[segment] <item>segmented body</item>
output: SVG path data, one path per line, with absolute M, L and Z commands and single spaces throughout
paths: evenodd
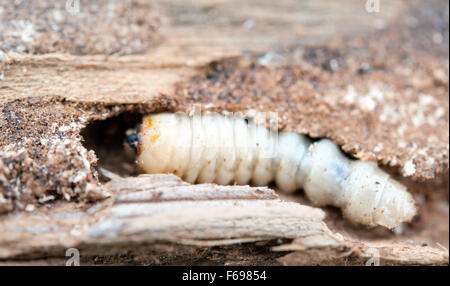
M 346 217 L 353 221 L 370 226 L 382 225 L 391 229 L 404 221 L 408 221 L 415 215 L 416 210 L 413 199 L 404 186 L 392 179 L 375 164 L 347 158 L 332 141 L 325 139 L 315 142 L 300 134 L 289 132 L 274 134 L 264 127 L 249 123 L 245 119 L 214 114 L 189 116 L 184 114 L 161 113 L 144 117 L 141 129 L 137 163 L 146 173 L 174 173 L 187 182 L 193 183 L 244 184 L 267 185 L 273 181 L 281 191 L 288 192 L 303 189 L 310 200 L 319 206 L 332 205 L 341 208 Z

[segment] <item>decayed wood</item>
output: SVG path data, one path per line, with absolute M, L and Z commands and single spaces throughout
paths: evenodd
M 324 91 L 331 98 L 346 98 L 350 91 L 335 89 L 333 83 L 324 90 L 309 88 L 318 81 L 339 83 L 361 64 L 362 76 L 348 82 L 357 87 L 380 81 L 372 74 L 381 73 L 386 81 L 393 76 L 389 69 L 412 81 L 406 83 L 406 88 L 435 95 L 436 86 L 448 94 L 448 67 L 435 69 L 433 55 L 423 58 L 410 56 L 406 62 L 426 63 L 427 68 L 411 66 L 412 74 L 393 58 L 382 54 L 390 54 L 382 40 L 393 45 L 406 42 L 392 35 L 405 34 L 405 29 L 397 27 L 396 20 L 402 14 L 414 19 L 408 8 L 418 1 L 385 1 L 381 13 L 366 13 L 362 1 L 350 1 L 346 4 L 288 0 L 279 2 L 254 0 L 244 3 L 237 0 L 192 1 L 158 0 L 164 14 L 170 18 L 170 24 L 161 29 L 164 41 L 144 54 L 123 56 L 78 56 L 66 54 L 31 55 L 0 52 L 0 106 L 14 100 L 26 97 L 61 97 L 70 101 L 115 104 L 152 103 L 162 96 L 171 97 L 176 89 L 175 84 L 190 80 L 199 70 L 224 59 L 233 59 L 243 51 L 266 54 L 258 59 L 259 64 L 278 57 L 307 59 L 300 61 L 302 69 L 292 70 L 292 75 L 267 69 L 268 79 L 243 77 L 240 70 L 235 73 L 237 78 L 247 82 L 264 83 L 273 81 L 274 86 L 285 88 L 283 83 L 295 78 L 311 79 L 291 88 L 305 95 L 311 92 L 315 95 Z M 332 232 L 324 223 L 318 210 L 278 200 L 271 190 L 264 188 L 204 186 L 189 186 L 171 176 L 130 178 L 122 181 L 115 180 L 106 187 L 113 196 L 109 199 L 91 206 L 60 201 L 33 210 L 18 212 L 0 217 L 0 261 L 16 264 L 19 258 L 27 262 L 31 259 L 44 263 L 64 263 L 64 249 L 74 246 L 93 256 L 105 255 L 109 246 L 115 248 L 107 255 L 113 255 L 125 251 L 144 253 L 143 243 L 151 250 L 141 256 L 152 257 L 168 256 L 169 260 L 150 259 L 153 264 L 186 264 L 200 258 L 214 245 L 214 251 L 228 257 L 224 261 L 212 256 L 208 260 L 225 264 L 260 264 L 279 263 L 288 265 L 307 264 L 365 264 L 377 250 L 382 264 L 448 264 L 448 250 L 437 246 L 409 245 L 395 239 L 374 242 L 355 239 Z M 389 32 L 355 40 L 380 39 L 369 51 L 368 60 L 343 51 L 344 45 L 322 45 L 335 37 L 340 38 L 376 29 L 382 31 L 386 27 L 395 27 Z M 274 242 L 274 238 L 295 238 L 294 242 L 261 251 L 258 243 Z M 345 72 L 331 72 L 335 77 L 319 76 L 320 67 L 331 67 L 334 59 Z M 400 149 L 389 149 L 386 142 L 366 149 L 381 150 L 379 155 L 397 156 Z M 441 157 L 427 156 L 418 149 L 412 153 L 448 166 L 448 148 Z M 312 112 L 308 117 L 313 119 L 315 125 L 300 131 L 310 132 L 319 126 L 332 126 Z M 415 116 L 418 103 L 400 97 L 403 88 L 394 93 L 396 101 L 408 103 Z M 198 85 L 206 89 L 204 96 L 217 92 L 203 80 Z M 351 111 L 351 120 L 361 123 L 365 120 L 354 120 L 361 106 L 357 104 Z M 317 110 L 338 106 L 329 101 L 318 104 Z M 442 142 L 448 141 L 448 133 L 432 132 Z M 225 91 L 241 81 L 231 79 L 224 84 Z M 245 96 L 260 92 L 244 85 Z M 368 115 L 369 128 L 362 131 L 373 132 L 372 117 Z M 263 96 L 252 100 L 256 105 L 265 104 Z M 365 93 L 357 96 L 357 101 L 368 99 Z M 420 167 L 417 157 L 409 163 Z M 359 145 L 366 135 L 351 143 Z M 335 117 L 323 116 L 331 121 L 340 122 Z M 319 45 L 311 50 L 304 43 Z M 448 226 L 448 195 L 447 191 L 446 214 Z M 219 81 L 213 76 L 212 85 L 217 86 Z M 442 222 L 434 218 L 426 221 L 432 223 Z M 274 52 L 284 51 L 284 47 L 289 47 L 284 55 Z M 448 102 L 440 104 L 448 112 Z M 286 112 L 298 113 L 294 106 Z M 413 140 L 408 140 L 412 148 L 416 148 Z M 261 74 L 249 69 L 248 74 Z M 370 61 L 372 55 L 381 58 Z M 278 95 L 278 89 L 268 90 Z M 418 137 L 428 137 L 419 131 Z
M 109 209 L 109 215 L 91 228 L 86 241 L 97 244 L 107 244 L 130 241 L 172 241 L 180 243 L 186 240 L 261 239 L 294 238 L 300 235 L 309 235 L 313 233 L 322 232 L 328 228 L 321 222 L 325 214 L 320 210 L 295 203 L 282 202 L 274 192 L 268 188 L 243 186 L 219 186 L 212 184 L 189 185 L 173 175 L 142 175 L 136 178 L 129 178 L 113 180 L 104 186 L 115 195 L 114 205 Z
M 62 212 L 63 208 L 57 206 L 50 211 L 40 210 L 33 214 L 11 215 L 1 218 L 0 253 L 1 259 L 38 252 L 84 244 L 100 246 L 122 242 L 140 242 L 170 241 L 178 243 L 194 240 L 206 239 L 208 244 L 215 240 L 238 239 L 233 242 L 265 240 L 280 238 L 290 238 L 324 231 L 328 228 L 322 221 L 324 214 L 321 210 L 294 203 L 282 202 L 271 189 L 266 188 L 243 186 L 238 188 L 218 186 L 212 184 L 190 185 L 171 175 L 144 175 L 136 178 L 116 179 L 107 184 L 105 188 L 112 193 L 112 201 L 98 204 L 85 211 Z
M 164 253 L 170 258 L 185 253 L 184 264 L 194 260 L 212 246 L 221 247 L 230 246 L 233 252 L 244 255 L 245 251 L 239 244 L 261 241 L 265 244 L 278 239 L 294 239 L 292 243 L 277 246 L 265 248 L 267 257 L 273 256 L 270 263 L 295 264 L 337 263 L 345 264 L 351 256 L 354 264 L 363 264 L 373 256 L 373 249 L 379 251 L 381 263 L 398 264 L 448 264 L 448 250 L 426 246 L 414 246 L 386 241 L 377 243 L 356 241 L 331 231 L 323 221 L 325 213 L 320 209 L 280 200 L 273 190 L 265 187 L 235 186 L 220 186 L 213 184 L 191 185 L 172 175 L 142 175 L 137 177 L 115 178 L 106 184 L 105 189 L 112 195 L 109 200 L 94 205 L 87 209 L 79 209 L 73 204 L 63 202 L 47 208 L 42 207 L 31 213 L 11 214 L 0 218 L 0 260 L 7 264 L 14 264 L 15 259 L 27 260 L 45 257 L 60 257 L 60 263 L 66 248 L 75 247 L 90 257 L 112 255 L 120 251 L 146 251 L 150 257 L 156 253 Z M 245 260 L 247 264 L 254 264 L 259 256 L 254 254 L 254 259 Z M 230 253 L 230 248 L 224 248 L 218 251 L 225 255 Z M 141 248 L 136 245 L 146 245 Z
M 196 74 L 198 69 L 213 61 L 234 58 L 240 55 L 238 51 L 228 48 L 221 48 L 207 49 L 203 47 L 184 47 L 168 45 L 162 45 L 143 55 L 126 56 L 122 57 L 97 55 L 93 56 L 78 56 L 63 54 L 32 55 L 12 53 L 8 54 L 8 66 L 3 72 L 3 78 L 0 82 L 0 103 L 19 98 L 30 97 L 43 97 L 55 96 L 74 101 L 113 103 L 119 104 L 148 102 L 161 95 L 168 95 L 173 93 L 175 83 L 188 79 Z
M 274 247 L 273 251 L 294 251 L 278 260 L 285 265 L 334 264 L 338 262 L 341 264 L 370 265 L 368 264 L 383 265 L 439 265 L 448 264 L 449 256 L 448 250 L 442 246 L 438 245 L 434 247 L 406 242 L 395 242 L 386 240 L 375 242 L 370 242 L 357 240 L 334 233 L 327 232 L 321 234 L 310 236 L 296 238 L 292 243 Z M 313 251 L 316 255 L 311 255 Z
M 142 202 L 146 201 L 153 202 L 158 201 L 191 200 L 209 200 L 252 199 L 267 200 L 279 198 L 271 189 L 264 187 L 249 188 L 248 186 L 224 186 L 213 184 L 192 185 L 181 180 L 178 177 L 169 175 L 142 175 L 123 179 L 116 179 L 109 182 L 105 186 L 109 191 L 115 194 L 115 203 L 124 203 L 138 201 Z

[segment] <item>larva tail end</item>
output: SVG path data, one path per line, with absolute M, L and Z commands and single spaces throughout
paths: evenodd
M 404 222 L 411 221 L 417 211 L 413 197 L 407 190 L 405 186 L 392 178 L 375 164 L 370 162 L 354 161 L 352 164 L 352 171 L 349 177 L 343 184 L 344 188 L 341 196 L 339 200 L 344 212 L 345 216 L 354 221 L 365 225 L 371 227 L 379 225 L 392 229 Z
M 383 202 L 374 216 L 375 222 L 390 229 L 392 229 L 404 222 L 410 222 L 417 213 L 415 202 L 411 194 L 407 191 L 406 187 L 390 177 L 385 184 L 382 201 Z

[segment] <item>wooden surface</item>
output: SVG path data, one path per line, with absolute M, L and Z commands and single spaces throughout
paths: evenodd
M 160 0 L 153 1 L 149 15 L 159 15 L 157 34 L 137 46 L 149 49 L 97 54 L 79 53 L 77 49 L 41 46 L 52 41 L 29 42 L 27 51 L 8 50 L 10 41 L 0 43 L 0 187 L 0 230 L 0 265 L 65 265 L 65 250 L 74 247 L 81 251 L 82 264 L 195 265 L 362 265 L 375 260 L 388 265 L 447 265 L 448 260 L 448 15 L 440 15 L 445 1 L 382 1 L 381 13 L 367 13 L 363 1 L 311 1 Z M 318 137 L 332 138 L 350 155 L 366 160 L 378 161 L 409 188 L 418 202 L 420 217 L 396 230 L 368 229 L 350 224 L 334 209 L 313 207 L 301 193 L 281 198 L 270 188 L 185 184 L 175 177 L 165 175 L 130 177 L 138 172 L 123 150 L 122 141 L 115 145 L 107 140 L 108 130 L 98 135 L 81 136 L 82 130 L 98 119 L 113 129 L 123 114 L 133 115 L 162 110 L 190 110 L 196 102 L 206 109 L 221 111 L 276 110 L 281 118 L 280 127 Z M 84 172 L 88 179 L 75 183 L 69 181 Z M 102 173 L 101 167 L 119 173 L 124 177 Z M 134 33 L 117 36 L 120 41 L 129 41 Z

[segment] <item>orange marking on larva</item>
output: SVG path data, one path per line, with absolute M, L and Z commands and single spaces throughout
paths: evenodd
M 225 163 L 227 160 L 226 158 L 223 159 Z
M 211 160 L 207 160 L 209 161 L 206 163 L 210 164 L 211 162 Z
M 381 214 L 384 214 L 384 210 L 385 209 L 381 210 Z
M 147 122 L 146 120 L 146 126 L 147 128 L 151 128 L 153 126 L 153 122 L 151 118 L 148 118 Z
M 150 140 L 152 144 L 153 143 L 160 137 L 160 134 L 156 134 L 152 136 L 151 136 Z

